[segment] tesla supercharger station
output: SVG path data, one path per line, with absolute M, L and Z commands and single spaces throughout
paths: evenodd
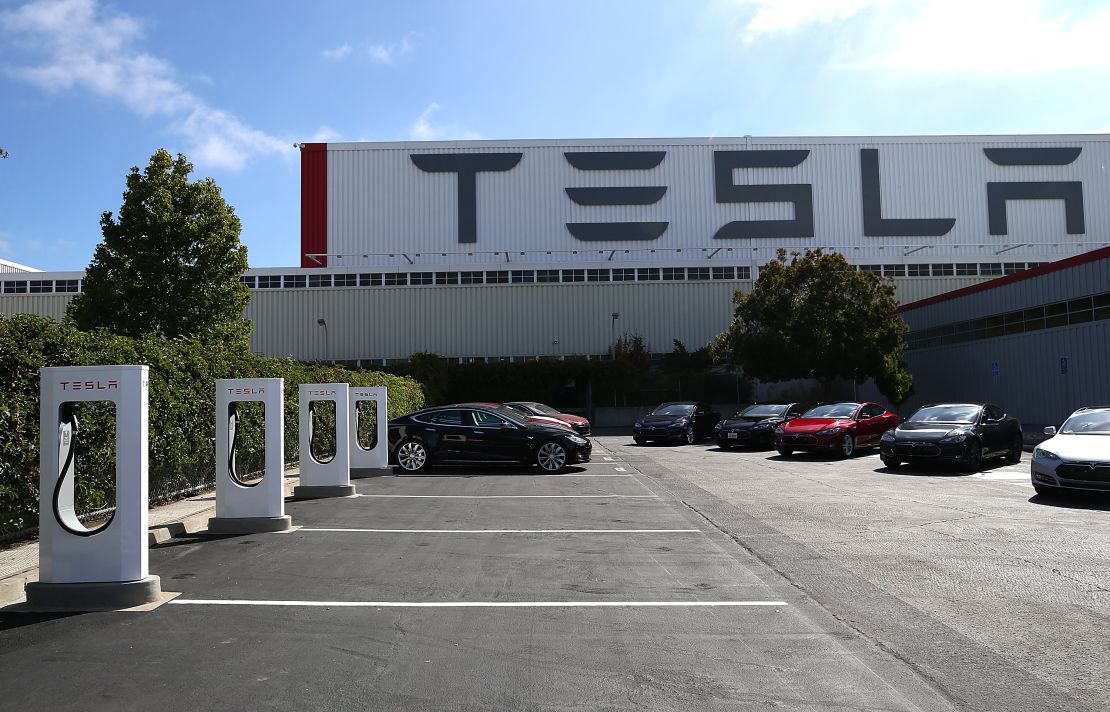
M 126 608 L 156 602 L 161 598 L 160 579 L 148 573 L 148 370 L 146 366 L 120 365 L 79 367 L 48 367 L 40 369 L 40 462 L 39 581 L 26 585 L 28 607 L 41 610 L 89 610 Z M 116 420 L 115 449 L 116 510 L 106 522 L 91 529 L 79 520 L 75 506 L 75 479 L 80 465 L 76 457 L 76 444 L 82 436 L 75 412 L 76 402 L 103 401 L 114 403 Z
M 350 482 L 350 412 L 349 385 L 345 383 L 301 384 L 299 390 L 300 485 L 294 488 L 293 497 L 299 499 L 352 496 L 356 489 Z M 313 435 L 318 424 L 316 410 L 319 403 L 334 402 L 335 418 L 335 453 L 329 460 L 312 451 Z
M 353 387 L 349 389 L 350 405 L 350 464 L 352 476 L 363 477 L 392 474 L 392 470 L 388 465 L 388 436 L 387 387 Z M 360 414 L 359 403 L 374 403 L 376 422 L 374 447 L 367 449 L 362 447 L 358 437 Z
M 215 386 L 216 420 L 215 460 L 216 464 L 216 516 L 209 519 L 208 530 L 215 533 L 238 534 L 287 531 L 291 528 L 291 518 L 284 513 L 283 469 L 284 463 L 284 378 L 256 378 L 252 379 L 218 379 Z M 264 408 L 265 426 L 264 474 L 260 480 L 248 480 L 238 471 L 236 453 L 242 432 L 237 404 L 244 402 L 261 402 Z

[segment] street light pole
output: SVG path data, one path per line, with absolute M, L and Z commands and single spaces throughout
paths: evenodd
M 615 359 L 615 324 L 620 316 L 619 312 L 613 312 L 611 315 L 611 323 L 609 348 L 610 352 L 610 360 Z

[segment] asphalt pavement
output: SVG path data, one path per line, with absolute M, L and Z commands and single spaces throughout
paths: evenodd
M 0 612 L 0 683 L 4 710 L 368 710 L 945 710 L 969 707 L 942 679 L 853 619 L 760 549 L 806 546 L 745 511 L 746 497 L 711 490 L 758 469 L 768 455 L 712 460 L 708 447 L 634 448 L 628 438 L 600 437 L 593 462 L 553 477 L 534 470 L 485 468 L 358 480 L 356 497 L 287 503 L 297 530 L 286 533 L 217 538 L 201 534 L 179 537 L 150 550 L 150 569 L 177 598 L 152 611 L 56 615 Z M 843 578 L 839 561 L 831 581 Z M 843 595 L 857 593 L 840 581 Z

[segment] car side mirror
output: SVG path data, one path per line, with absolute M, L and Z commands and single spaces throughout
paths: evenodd
M 1057 435 L 1057 430 L 1055 426 L 1048 426 L 1043 429 L 1043 434 L 1051 437 Z
M 516 426 L 513 424 L 502 420 L 500 428 L 504 430 L 509 430 L 516 429 Z

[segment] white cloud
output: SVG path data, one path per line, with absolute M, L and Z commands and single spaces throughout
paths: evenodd
M 765 36 L 792 32 L 803 26 L 811 24 L 826 24 L 850 17 L 877 3 L 880 0 L 739 0 L 740 6 L 748 8 L 755 6 L 756 12 L 744 27 L 743 38 L 745 42 L 753 42 Z
M 398 43 L 376 44 L 371 44 L 366 47 L 366 56 L 374 63 L 390 65 L 395 63 L 399 55 L 407 54 L 413 51 L 413 45 L 409 36 L 407 35 Z
M 861 63 L 866 66 L 925 72 L 948 73 L 956 72 L 1007 73 L 1110 67 L 1110 54 L 1105 51 L 1106 37 L 1110 36 L 1110 10 L 1105 10 L 1080 18 L 1069 12 L 1048 13 L 1040 0 L 931 0 L 914 17 L 896 23 L 884 48 Z
M 1066 11 L 1050 12 L 1046 0 L 919 0 L 915 2 L 895 2 L 891 0 L 733 0 L 749 16 L 741 34 L 745 43 L 767 42 L 776 36 L 799 32 L 817 24 L 834 26 L 820 28 L 821 32 L 836 33 L 840 54 L 830 59 L 835 66 L 874 69 L 885 69 L 921 73 L 972 73 L 991 74 L 1110 67 L 1110 54 L 1104 51 L 1105 38 L 1110 35 L 1110 9 L 1082 15 Z M 854 23 L 850 34 L 840 24 L 868 10 L 867 22 Z
M 350 55 L 353 50 L 352 45 L 345 43 L 331 49 L 326 49 L 321 52 L 323 58 L 332 61 L 338 61 Z
M 482 138 L 479 134 L 454 124 L 444 124 L 433 121 L 432 115 L 444 108 L 436 102 L 428 105 L 410 127 L 409 134 L 411 140 L 429 141 L 444 140 L 472 140 Z
M 168 62 L 134 47 L 142 37 L 142 23 L 127 14 L 104 11 L 95 0 L 36 0 L 10 11 L 0 12 L 0 35 L 30 52 L 46 55 L 41 63 L 7 67 L 9 75 L 52 93 L 81 88 L 103 97 L 116 100 L 142 117 L 161 116 L 171 119 L 171 126 L 187 141 L 186 153 L 199 165 L 239 170 L 255 156 L 292 152 L 292 144 L 247 125 L 231 113 L 213 107 L 184 87 L 175 76 L 175 68 Z
M 309 143 L 326 143 L 337 142 L 342 139 L 342 135 L 327 125 L 323 125 L 306 141 Z

